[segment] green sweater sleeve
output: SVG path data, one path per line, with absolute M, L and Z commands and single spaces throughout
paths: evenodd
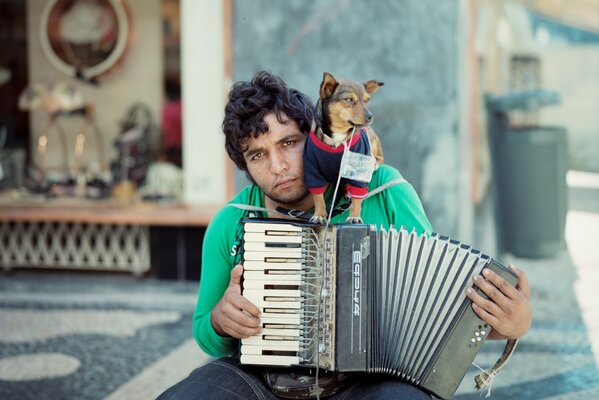
M 235 237 L 236 228 L 242 215 L 242 211 L 229 207 L 225 207 L 218 212 L 209 224 L 205 234 L 202 249 L 202 261 L 199 294 L 193 320 L 193 334 L 196 341 L 205 353 L 215 357 L 225 356 L 236 350 L 239 341 L 229 337 L 223 337 L 217 334 L 211 324 L 210 315 L 213 308 L 222 297 L 229 284 L 230 278 L 230 272 L 233 267 L 233 259 L 231 254 Z

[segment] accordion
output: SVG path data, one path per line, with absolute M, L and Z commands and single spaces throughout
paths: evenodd
M 379 229 L 371 225 L 334 225 L 327 227 L 286 220 L 248 220 L 244 221 L 242 294 L 261 310 L 262 333 L 241 340 L 240 359 L 241 364 L 279 366 L 303 366 L 341 372 L 359 371 L 394 375 L 443 399 L 452 397 L 488 334 L 492 329 L 475 314 L 466 295 L 466 289 L 473 286 L 472 277 L 488 267 L 514 286 L 517 281 L 515 274 L 493 259 L 466 245 L 439 235 L 419 235 L 401 228 Z

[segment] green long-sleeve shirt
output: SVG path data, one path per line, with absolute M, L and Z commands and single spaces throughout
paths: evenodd
M 222 337 L 215 332 L 210 321 L 210 312 L 221 298 L 229 284 L 231 271 L 238 259 L 236 255 L 242 228 L 240 220 L 247 216 L 245 211 L 228 205 L 220 210 L 210 222 L 204 238 L 202 254 L 202 267 L 198 300 L 193 319 L 193 333 L 197 342 L 206 353 L 216 357 L 230 355 L 238 346 L 237 340 L 229 337 Z M 403 226 L 410 230 L 414 228 L 420 233 L 425 232 L 430 233 L 432 228 L 426 216 L 420 201 L 413 187 L 406 181 L 387 189 L 363 201 L 362 208 L 362 219 L 366 223 L 384 227 L 388 229 L 390 225 L 397 227 Z M 264 194 L 257 185 L 250 185 L 241 191 L 231 202 L 264 207 Z M 382 165 L 373 175 L 369 187 L 369 191 L 395 179 L 401 178 L 400 172 L 390 166 Z M 332 218 L 332 223 L 342 223 L 348 217 L 348 210 Z

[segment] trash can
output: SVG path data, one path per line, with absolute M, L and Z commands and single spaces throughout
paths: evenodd
M 567 193 L 566 176 L 568 160 L 566 129 L 559 127 L 537 126 L 526 124 L 516 125 L 510 119 L 510 112 L 533 112 L 543 107 L 560 103 L 560 96 L 555 92 L 536 90 L 499 96 L 487 95 L 486 101 L 492 165 L 498 252 L 509 252 L 518 257 L 529 258 L 544 258 L 553 256 L 565 247 L 565 227 L 567 208 Z

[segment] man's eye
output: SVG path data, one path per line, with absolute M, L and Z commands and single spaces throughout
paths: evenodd
M 263 157 L 263 153 L 258 153 L 254 154 L 251 158 L 252 161 L 258 160 L 262 158 Z
M 295 144 L 297 142 L 294 140 L 287 140 L 289 141 L 285 141 L 284 144 L 285 147 L 288 146 Z

